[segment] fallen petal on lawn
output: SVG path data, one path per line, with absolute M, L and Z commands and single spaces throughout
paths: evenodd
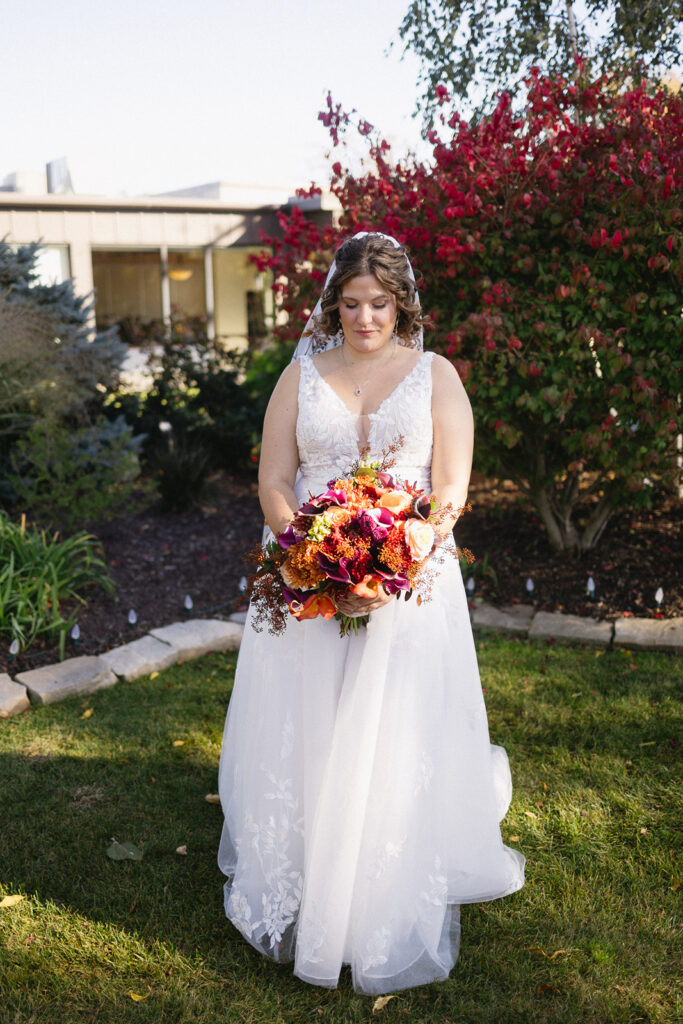
M 150 997 L 150 991 L 144 995 L 139 994 L 129 990 L 129 995 L 132 1000 L 136 1002 L 143 1001 Z
M 23 894 L 19 894 L 5 896 L 0 902 L 0 908 L 10 907 L 15 905 L 22 901 L 26 898 Z
M 88 708 L 86 708 L 86 709 L 80 717 L 82 719 L 86 719 L 92 716 L 93 712 L 94 712 L 94 708 L 90 707 Z
M 107 848 L 106 853 L 109 858 L 116 861 L 131 860 L 141 860 L 143 856 L 142 850 L 129 841 L 120 843 L 113 837 L 111 846 Z
M 385 996 L 382 996 L 376 999 L 373 1004 L 372 1011 L 374 1013 L 379 1011 L 383 1009 L 388 1003 L 392 999 L 396 997 L 393 995 L 389 995 Z
M 184 856 L 188 855 L 187 854 L 187 847 L 186 845 L 182 845 L 178 847 L 177 847 L 175 852 L 179 855 Z
M 219 794 L 215 793 L 208 793 L 205 797 L 205 801 L 211 804 L 220 804 L 220 798 Z
M 172 744 L 175 747 L 179 747 L 183 745 L 184 745 L 185 741 L 181 740 L 174 740 Z

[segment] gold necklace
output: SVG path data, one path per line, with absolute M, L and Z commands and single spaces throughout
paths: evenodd
M 350 367 L 354 364 L 350 364 L 345 354 L 344 344 L 342 342 L 341 349 L 341 355 L 345 370 L 347 370 L 354 389 L 354 395 L 359 396 L 362 394 L 363 390 L 370 382 L 373 378 L 369 377 L 359 383 L 354 379 L 350 371 Z M 389 356 L 380 364 L 381 368 L 385 366 L 393 359 L 396 347 L 396 343 L 393 337 L 391 343 L 391 348 Z

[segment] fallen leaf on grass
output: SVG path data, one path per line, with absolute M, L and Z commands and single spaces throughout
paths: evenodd
M 519 836 L 510 836 L 508 841 L 511 842 L 519 842 L 520 838 Z
M 26 898 L 23 894 L 7 895 L 0 902 L 0 908 L 4 908 L 13 906 L 24 900 Z
M 561 994 L 560 989 L 553 985 L 543 983 L 538 986 L 537 995 L 541 995 L 545 993 Z
M 151 995 L 150 990 L 144 995 L 139 994 L 129 990 L 129 995 L 132 1000 L 138 1002 L 146 1000 Z
M 629 668 L 632 670 L 637 670 L 637 666 L 638 667 L 635 663 L 629 663 Z
M 536 952 L 540 954 L 545 958 L 549 960 L 553 960 L 557 957 L 564 954 L 567 954 L 571 951 L 568 949 L 561 949 L 555 950 L 552 954 L 548 954 L 539 946 L 528 947 L 528 951 Z
M 373 1003 L 372 1012 L 375 1013 L 383 1009 L 388 1003 L 391 999 L 396 998 L 394 995 L 385 995 L 377 998 Z
M 143 856 L 142 850 L 129 841 L 120 844 L 115 838 L 112 838 L 112 844 L 106 849 L 106 855 L 111 859 L 116 861 L 131 860 L 141 860 Z
M 205 801 L 211 804 L 220 804 L 220 798 L 219 794 L 215 793 L 208 793 L 205 797 Z
M 639 746 L 642 747 L 646 746 L 655 745 L 657 741 L 652 740 L 654 741 L 646 741 L 639 743 Z
M 90 707 L 86 708 L 82 715 L 79 717 L 82 719 L 87 719 L 92 716 L 93 712 L 94 712 L 94 708 Z
M 174 747 L 178 747 L 184 745 L 185 741 L 181 740 L 174 740 L 172 744 Z
M 159 672 L 157 671 L 153 671 L 150 675 L 150 680 L 153 680 L 159 676 Z
M 532 819 L 537 819 L 538 816 L 533 812 L 532 812 L 528 810 L 523 813 L 527 816 Z
M 669 887 L 672 891 L 676 891 L 680 886 L 680 881 L 678 878 L 674 878 L 670 887 Z
M 178 847 L 177 847 L 175 852 L 179 855 L 184 856 L 188 855 L 187 854 L 187 847 L 186 845 L 182 845 Z

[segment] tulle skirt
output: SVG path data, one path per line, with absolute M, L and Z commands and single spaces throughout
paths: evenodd
M 444 550 L 430 601 L 394 600 L 372 615 L 367 629 L 340 640 L 336 620 L 290 621 L 283 636 L 256 633 L 247 619 L 226 725 L 220 765 L 220 792 L 225 818 L 218 863 L 226 876 L 225 907 L 228 918 L 257 950 L 277 961 L 294 961 L 294 973 L 308 983 L 336 987 L 342 965 L 350 964 L 355 990 L 374 995 L 446 978 L 456 961 L 460 938 L 459 905 L 502 897 L 524 885 L 524 857 L 503 845 L 499 825 L 511 798 L 510 772 L 504 748 L 491 746 L 462 577 L 455 556 Z

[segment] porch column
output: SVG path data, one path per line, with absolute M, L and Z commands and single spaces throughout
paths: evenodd
M 212 341 L 215 337 L 215 321 L 214 298 L 213 265 L 213 255 L 214 249 L 210 246 L 206 246 L 204 250 L 204 271 L 205 303 L 207 323 L 207 336 Z
M 171 312 L 170 283 L 168 273 L 168 247 L 164 243 L 160 248 L 161 280 L 161 305 L 162 317 L 165 324 L 169 327 L 171 320 Z

